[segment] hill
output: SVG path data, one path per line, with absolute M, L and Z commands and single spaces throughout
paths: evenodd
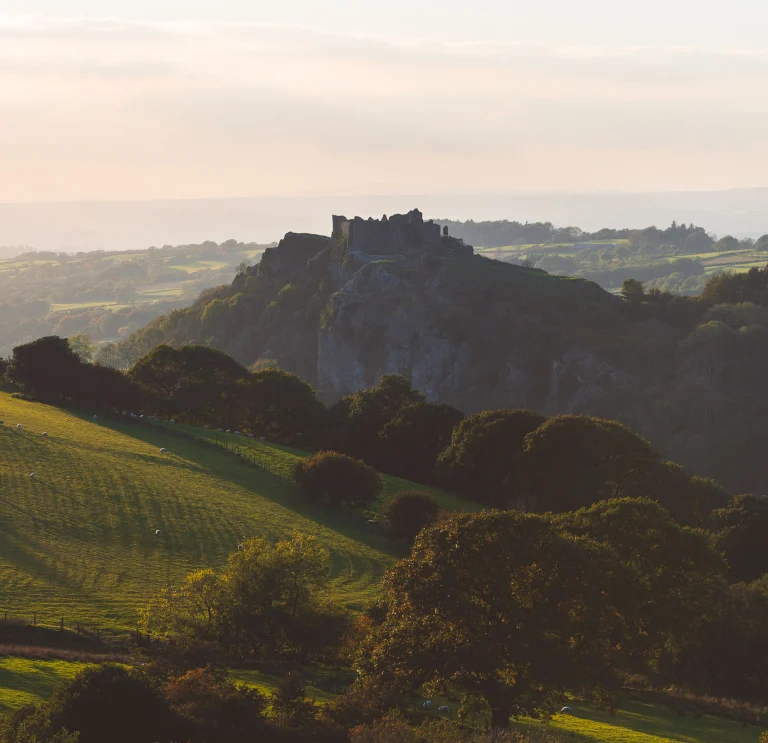
M 117 341 L 160 315 L 189 304 L 203 289 L 233 280 L 239 264 L 252 262 L 260 256 L 265 246 L 231 240 L 221 244 L 210 242 L 194 245 L 167 246 L 136 251 L 114 252 L 98 251 L 74 254 L 30 251 L 0 261 L 0 357 L 8 355 L 15 345 L 51 333 L 63 336 L 84 333 L 95 343 Z
M 356 608 L 377 594 L 382 573 L 396 558 L 400 550 L 357 515 L 328 512 L 305 503 L 284 476 L 259 469 L 219 448 L 151 425 L 95 420 L 42 404 L 26 402 L 0 392 L 0 516 L 0 611 L 31 618 L 36 611 L 38 623 L 73 626 L 77 623 L 100 626 L 103 631 L 136 628 L 137 611 L 156 590 L 200 567 L 221 566 L 245 535 L 277 539 L 297 530 L 317 537 L 332 553 L 336 589 L 348 604 Z M 258 442 L 261 451 L 278 459 L 298 455 Z M 397 482 L 389 480 L 389 493 L 401 489 Z

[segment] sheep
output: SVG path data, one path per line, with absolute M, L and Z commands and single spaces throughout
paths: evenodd
M 155 536 L 160 536 L 161 534 L 161 530 L 159 529 L 158 528 L 155 532 Z
M 263 441 L 261 442 L 265 441 L 265 437 L 261 436 L 263 437 L 260 437 L 260 441 Z
M 249 433 L 248 436 L 249 438 L 254 439 L 255 437 L 256 436 L 252 433 Z
M 174 424 L 176 423 L 176 420 L 175 419 L 171 419 L 170 418 L 169 423 Z
M 438 707 L 438 714 L 449 716 L 450 710 L 448 706 L 444 705 Z
M 573 708 L 569 706 L 565 706 L 560 710 L 561 714 L 565 714 L 568 715 L 573 714 Z
M 98 416 L 94 414 L 92 417 L 93 420 L 97 420 L 98 418 Z
M 234 433 L 234 435 L 239 436 L 241 435 L 241 432 L 237 430 L 235 430 Z
M 165 448 L 160 448 L 159 451 L 160 454 L 165 454 L 167 453 L 167 449 Z
M 427 710 L 431 709 L 432 704 L 431 700 L 425 700 L 422 705 L 422 709 Z
M 3 425 L 4 423 L 4 421 L 2 420 L 0 420 L 0 425 Z
M 36 473 L 35 472 L 31 472 L 29 476 L 30 479 L 35 479 L 36 475 Z
M 18 425 L 17 423 L 17 430 L 21 430 L 23 429 L 23 425 L 19 423 Z
M 241 543 L 237 545 L 237 549 L 240 551 L 242 551 L 244 549 L 244 545 Z
M 227 434 L 231 434 L 232 432 L 232 431 L 228 429 L 225 431 Z
M 41 435 L 41 437 L 47 438 L 48 437 L 48 433 L 46 432 L 42 432 Z

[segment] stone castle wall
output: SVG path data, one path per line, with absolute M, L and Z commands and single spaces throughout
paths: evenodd
M 392 215 L 389 219 L 385 215 L 381 220 L 356 218 L 350 220 L 343 216 L 333 215 L 333 226 L 334 236 L 342 236 L 347 239 L 348 249 L 375 254 L 388 254 L 403 253 L 412 250 L 438 249 L 441 244 L 441 233 L 440 226 L 431 221 L 425 222 L 422 214 L 417 208 L 408 213 Z

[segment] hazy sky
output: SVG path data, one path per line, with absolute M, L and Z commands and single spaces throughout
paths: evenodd
M 768 185 L 763 166 L 768 159 L 768 43 L 762 38 L 768 23 L 766 0 L 669 0 L 619 1 L 395 0 L 375 4 L 366 0 L 184 0 L 0 0 L 0 201 L 210 197 L 327 193 L 376 193 L 715 189 Z

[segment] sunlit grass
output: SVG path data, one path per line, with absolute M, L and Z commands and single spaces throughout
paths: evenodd
M 80 623 L 125 630 L 136 626 L 137 611 L 155 591 L 200 567 L 220 567 L 244 536 L 258 536 L 273 540 L 289 536 L 294 529 L 317 537 L 332 553 L 335 586 L 343 599 L 356 608 L 379 594 L 381 576 L 398 555 L 398 549 L 358 516 L 309 506 L 285 478 L 259 470 L 217 448 L 177 436 L 159 427 L 119 422 L 94 421 L 45 405 L 20 401 L 0 392 L 0 492 L 0 610 L 30 616 L 36 611 L 40 623 L 57 626 L 62 616 L 67 626 Z
M 87 667 L 84 663 L 56 660 L 42 660 L 14 657 L 0 656 L 0 714 L 11 712 L 27 704 L 35 704 L 47 699 L 58 685 L 72 680 L 78 672 Z

